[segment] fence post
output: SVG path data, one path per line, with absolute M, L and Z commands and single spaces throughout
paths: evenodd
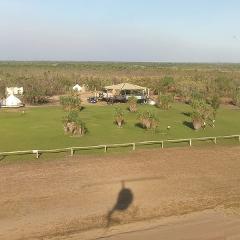
M 240 134 L 238 137 L 240 143 Z
M 163 150 L 164 146 L 164 141 L 162 141 L 161 143 L 161 147 Z
M 136 147 L 135 143 L 131 144 L 133 145 L 133 152 L 136 148 Z
M 71 150 L 71 156 L 75 155 L 74 154 L 74 149 L 73 148 L 69 149 Z
M 214 139 L 214 143 L 217 144 L 217 138 L 215 137 Z
M 104 152 L 107 152 L 107 145 L 105 145 L 104 148 Z
M 36 157 L 38 160 L 39 156 L 39 151 L 37 150 L 32 150 L 32 153 L 35 154 L 36 154 Z
M 192 139 L 189 139 L 189 145 L 191 148 L 192 144 Z

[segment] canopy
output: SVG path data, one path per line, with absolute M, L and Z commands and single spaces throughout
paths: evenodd
M 122 83 L 120 84 L 109 86 L 104 87 L 104 89 L 109 90 L 145 90 L 146 92 L 147 88 L 135 85 L 128 83 Z
M 10 95 L 10 96 L 6 98 L 6 107 L 15 107 L 22 106 L 22 102 L 16 97 L 14 95 Z

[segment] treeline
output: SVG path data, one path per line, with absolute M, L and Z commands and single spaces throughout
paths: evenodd
M 152 90 L 152 94 L 157 94 L 160 92 L 170 92 L 183 99 L 187 99 L 192 97 L 192 95 L 202 95 L 202 97 L 206 97 L 217 94 L 221 97 L 232 99 L 233 103 L 238 103 L 239 99 L 240 75 L 240 64 L 184 64 L 162 63 L 111 63 L 91 62 L 81 63 L 71 62 L 67 63 L 59 62 L 0 62 L 0 97 L 4 96 L 6 86 L 23 86 L 25 91 L 24 95 L 25 101 L 33 104 L 37 104 L 46 102 L 49 96 L 65 94 L 75 83 L 84 84 L 88 86 L 89 90 L 99 90 L 106 85 L 117 84 L 123 82 L 129 82 L 148 87 Z

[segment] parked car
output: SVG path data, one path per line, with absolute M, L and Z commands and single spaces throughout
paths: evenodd
M 89 97 L 87 100 L 88 102 L 93 104 L 97 103 L 97 98 L 95 97 Z

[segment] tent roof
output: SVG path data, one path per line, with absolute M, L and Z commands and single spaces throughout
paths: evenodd
M 10 107 L 13 106 L 18 106 L 22 105 L 22 102 L 19 100 L 21 99 L 19 99 L 13 95 L 10 95 L 10 96 L 6 98 L 5 105 Z
M 128 83 L 122 83 L 120 84 L 109 86 L 104 87 L 104 89 L 109 90 L 145 90 L 148 88 L 144 87 L 143 87 L 135 85 Z

